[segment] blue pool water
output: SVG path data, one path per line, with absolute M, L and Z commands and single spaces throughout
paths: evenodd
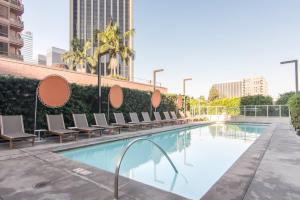
M 168 160 L 163 155 L 154 145 L 146 141 L 141 141 L 132 146 L 125 156 L 121 167 L 120 174 L 124 176 L 164 190 L 172 192 L 191 199 L 200 199 L 209 189 L 230 167 L 239 157 L 263 132 L 266 126 L 254 124 L 214 124 L 214 125 L 194 127 L 169 131 L 144 137 L 152 140 L 158 144 L 166 151 L 177 168 L 179 173 L 176 175 Z M 77 161 L 114 173 L 117 161 L 121 152 L 131 140 L 124 140 L 62 152 L 65 157 Z

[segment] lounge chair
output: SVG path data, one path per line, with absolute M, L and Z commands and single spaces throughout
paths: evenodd
M 96 124 L 97 125 L 91 125 L 94 127 L 98 127 L 103 128 L 107 130 L 109 130 L 110 133 L 115 130 L 117 130 L 120 135 L 120 133 L 121 127 L 119 126 L 112 126 L 108 125 L 106 118 L 104 113 L 94 113 L 94 117 Z
M 25 133 L 22 115 L 18 115 L 16 116 L 0 116 L 0 135 L 4 140 L 8 140 L 9 142 L 9 147 L 11 150 L 14 146 L 13 143 L 15 141 L 19 141 L 26 140 L 30 139 L 33 147 L 35 140 L 35 135 L 31 134 Z
M 114 125 L 121 126 L 121 127 L 130 129 L 131 128 L 136 128 L 141 126 L 140 124 L 126 123 L 125 119 L 124 118 L 123 113 L 114 113 L 114 115 L 116 123 L 114 123 Z
M 165 119 L 163 121 L 159 112 L 154 112 L 154 116 L 156 121 L 169 124 L 175 122 L 173 120 L 169 120 Z
M 185 114 L 181 111 L 179 111 L 179 114 L 181 118 L 179 119 L 185 119 L 187 122 L 188 124 L 190 120 L 187 116 L 186 118 Z
M 105 128 L 95 127 L 90 127 L 87 120 L 86 114 L 73 114 L 74 124 L 75 125 L 74 129 L 81 132 L 88 134 L 88 137 L 91 138 L 91 136 L 95 133 L 100 133 L 100 137 L 102 133 L 102 132 L 104 129 Z
M 165 116 L 165 120 L 167 120 L 176 124 L 180 123 L 179 122 L 178 120 L 174 119 L 171 118 L 169 114 L 169 112 L 163 112 L 164 116 Z
M 58 135 L 59 137 L 59 142 L 62 143 L 63 141 L 63 137 L 67 135 L 71 135 L 73 136 L 75 140 L 77 140 L 77 136 L 79 132 L 75 130 L 66 129 L 63 117 L 63 115 L 61 114 L 57 115 L 46 115 L 48 128 L 48 132 L 54 135 Z
M 152 128 L 152 127 L 154 124 L 150 122 L 141 122 L 138 117 L 137 113 L 128 113 L 130 114 L 131 122 L 129 123 L 136 124 L 140 124 L 142 126 L 148 127 Z
M 165 123 L 157 121 L 156 120 L 152 121 L 150 117 L 148 112 L 142 112 L 142 116 L 144 121 L 142 122 L 152 123 L 156 125 L 161 126 Z
M 170 112 L 172 119 L 178 120 L 181 124 L 183 124 L 187 122 L 187 120 L 185 119 L 178 119 L 176 113 L 173 111 Z

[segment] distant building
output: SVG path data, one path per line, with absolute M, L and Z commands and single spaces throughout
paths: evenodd
M 23 47 L 23 41 L 20 35 L 24 28 L 24 26 L 23 22 L 21 18 L 24 12 L 24 6 L 21 0 L 0 0 L 0 57 L 7 57 L 20 60 L 23 60 L 20 49 Z
M 215 87 L 218 91 L 221 98 L 230 98 L 246 96 L 260 95 L 267 96 L 268 94 L 268 85 L 266 80 L 262 77 L 254 77 L 250 78 L 246 78 L 240 81 L 228 82 L 215 84 L 211 87 Z
M 47 63 L 47 57 L 45 55 L 39 54 L 38 53 L 36 60 L 35 59 L 36 64 L 42 65 L 46 65 Z
M 23 33 L 22 32 L 21 36 L 24 42 L 24 45 L 21 50 L 21 53 L 23 57 L 24 62 L 27 62 L 32 63 L 33 61 L 33 36 L 31 32 L 29 31 L 27 31 Z
M 54 47 L 50 48 L 47 52 L 47 63 L 46 61 L 47 66 L 51 66 L 57 64 L 64 64 L 63 59 L 62 61 L 62 56 L 66 51 L 66 50 Z
M 92 41 L 92 44 L 97 44 L 94 40 L 95 30 L 104 30 L 108 24 L 112 20 L 118 24 L 120 29 L 120 34 L 122 34 L 129 30 L 133 29 L 133 0 L 70 0 L 70 39 L 78 38 L 81 42 L 81 44 L 88 40 Z M 120 65 L 118 69 L 120 75 L 129 79 L 129 80 L 133 80 L 134 68 L 133 64 L 133 60 L 131 59 L 128 66 L 120 62 Z M 103 76 L 109 75 L 108 62 L 108 56 L 103 56 L 101 59 L 101 71 Z M 126 41 L 129 47 L 133 48 L 133 39 L 132 37 L 127 41 Z
M 264 77 L 251 77 L 253 78 L 248 78 L 243 80 L 243 92 L 244 96 L 262 95 L 267 96 L 268 94 L 268 86 L 267 82 Z

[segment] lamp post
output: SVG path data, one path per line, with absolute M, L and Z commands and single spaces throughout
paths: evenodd
M 294 63 L 295 65 L 295 81 L 296 89 L 296 93 L 298 93 L 298 60 L 292 60 L 288 61 L 284 61 L 279 63 L 282 64 L 287 64 Z
M 191 78 L 187 78 L 183 80 L 183 88 L 184 102 L 184 113 L 186 117 L 186 95 L 185 97 L 186 89 L 186 83 L 187 81 L 191 81 L 193 79 Z
M 163 72 L 165 70 L 163 69 L 156 69 L 158 70 L 154 70 L 153 73 L 153 93 L 155 91 L 156 87 L 156 74 L 160 72 Z

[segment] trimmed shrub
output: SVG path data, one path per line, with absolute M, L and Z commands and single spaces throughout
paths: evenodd
M 241 104 L 239 105 L 243 106 L 246 105 L 244 106 L 253 105 L 273 105 L 273 100 L 271 96 L 264 96 L 260 95 L 257 95 L 253 96 L 249 96 L 241 97 Z
M 295 128 L 296 129 L 300 129 L 300 94 L 298 94 L 293 96 L 292 96 L 289 101 L 289 105 L 291 114 L 291 117 L 292 123 Z
M 0 76 L 0 114 L 5 115 L 15 115 L 22 114 L 24 117 L 24 123 L 25 127 L 28 131 L 32 131 L 34 126 L 35 95 L 39 81 L 30 79 L 5 76 Z M 98 113 L 98 90 L 97 86 L 83 86 L 71 83 L 72 95 L 69 102 L 63 107 L 55 109 L 45 107 L 40 101 L 38 101 L 37 124 L 37 128 L 46 128 L 46 114 L 64 114 L 66 126 L 73 126 L 72 113 L 86 113 L 90 124 L 94 124 L 93 113 Z M 102 87 L 102 112 L 107 114 L 109 108 L 109 118 L 112 123 L 113 121 L 113 112 L 120 112 L 124 113 L 127 120 L 129 119 L 128 112 L 151 112 L 151 92 L 148 92 L 124 88 L 124 102 L 121 108 L 117 110 L 113 109 L 112 107 L 108 108 L 108 99 L 109 87 Z M 171 111 L 176 109 L 176 105 L 177 95 L 162 95 L 162 103 L 158 110 L 159 111 Z

